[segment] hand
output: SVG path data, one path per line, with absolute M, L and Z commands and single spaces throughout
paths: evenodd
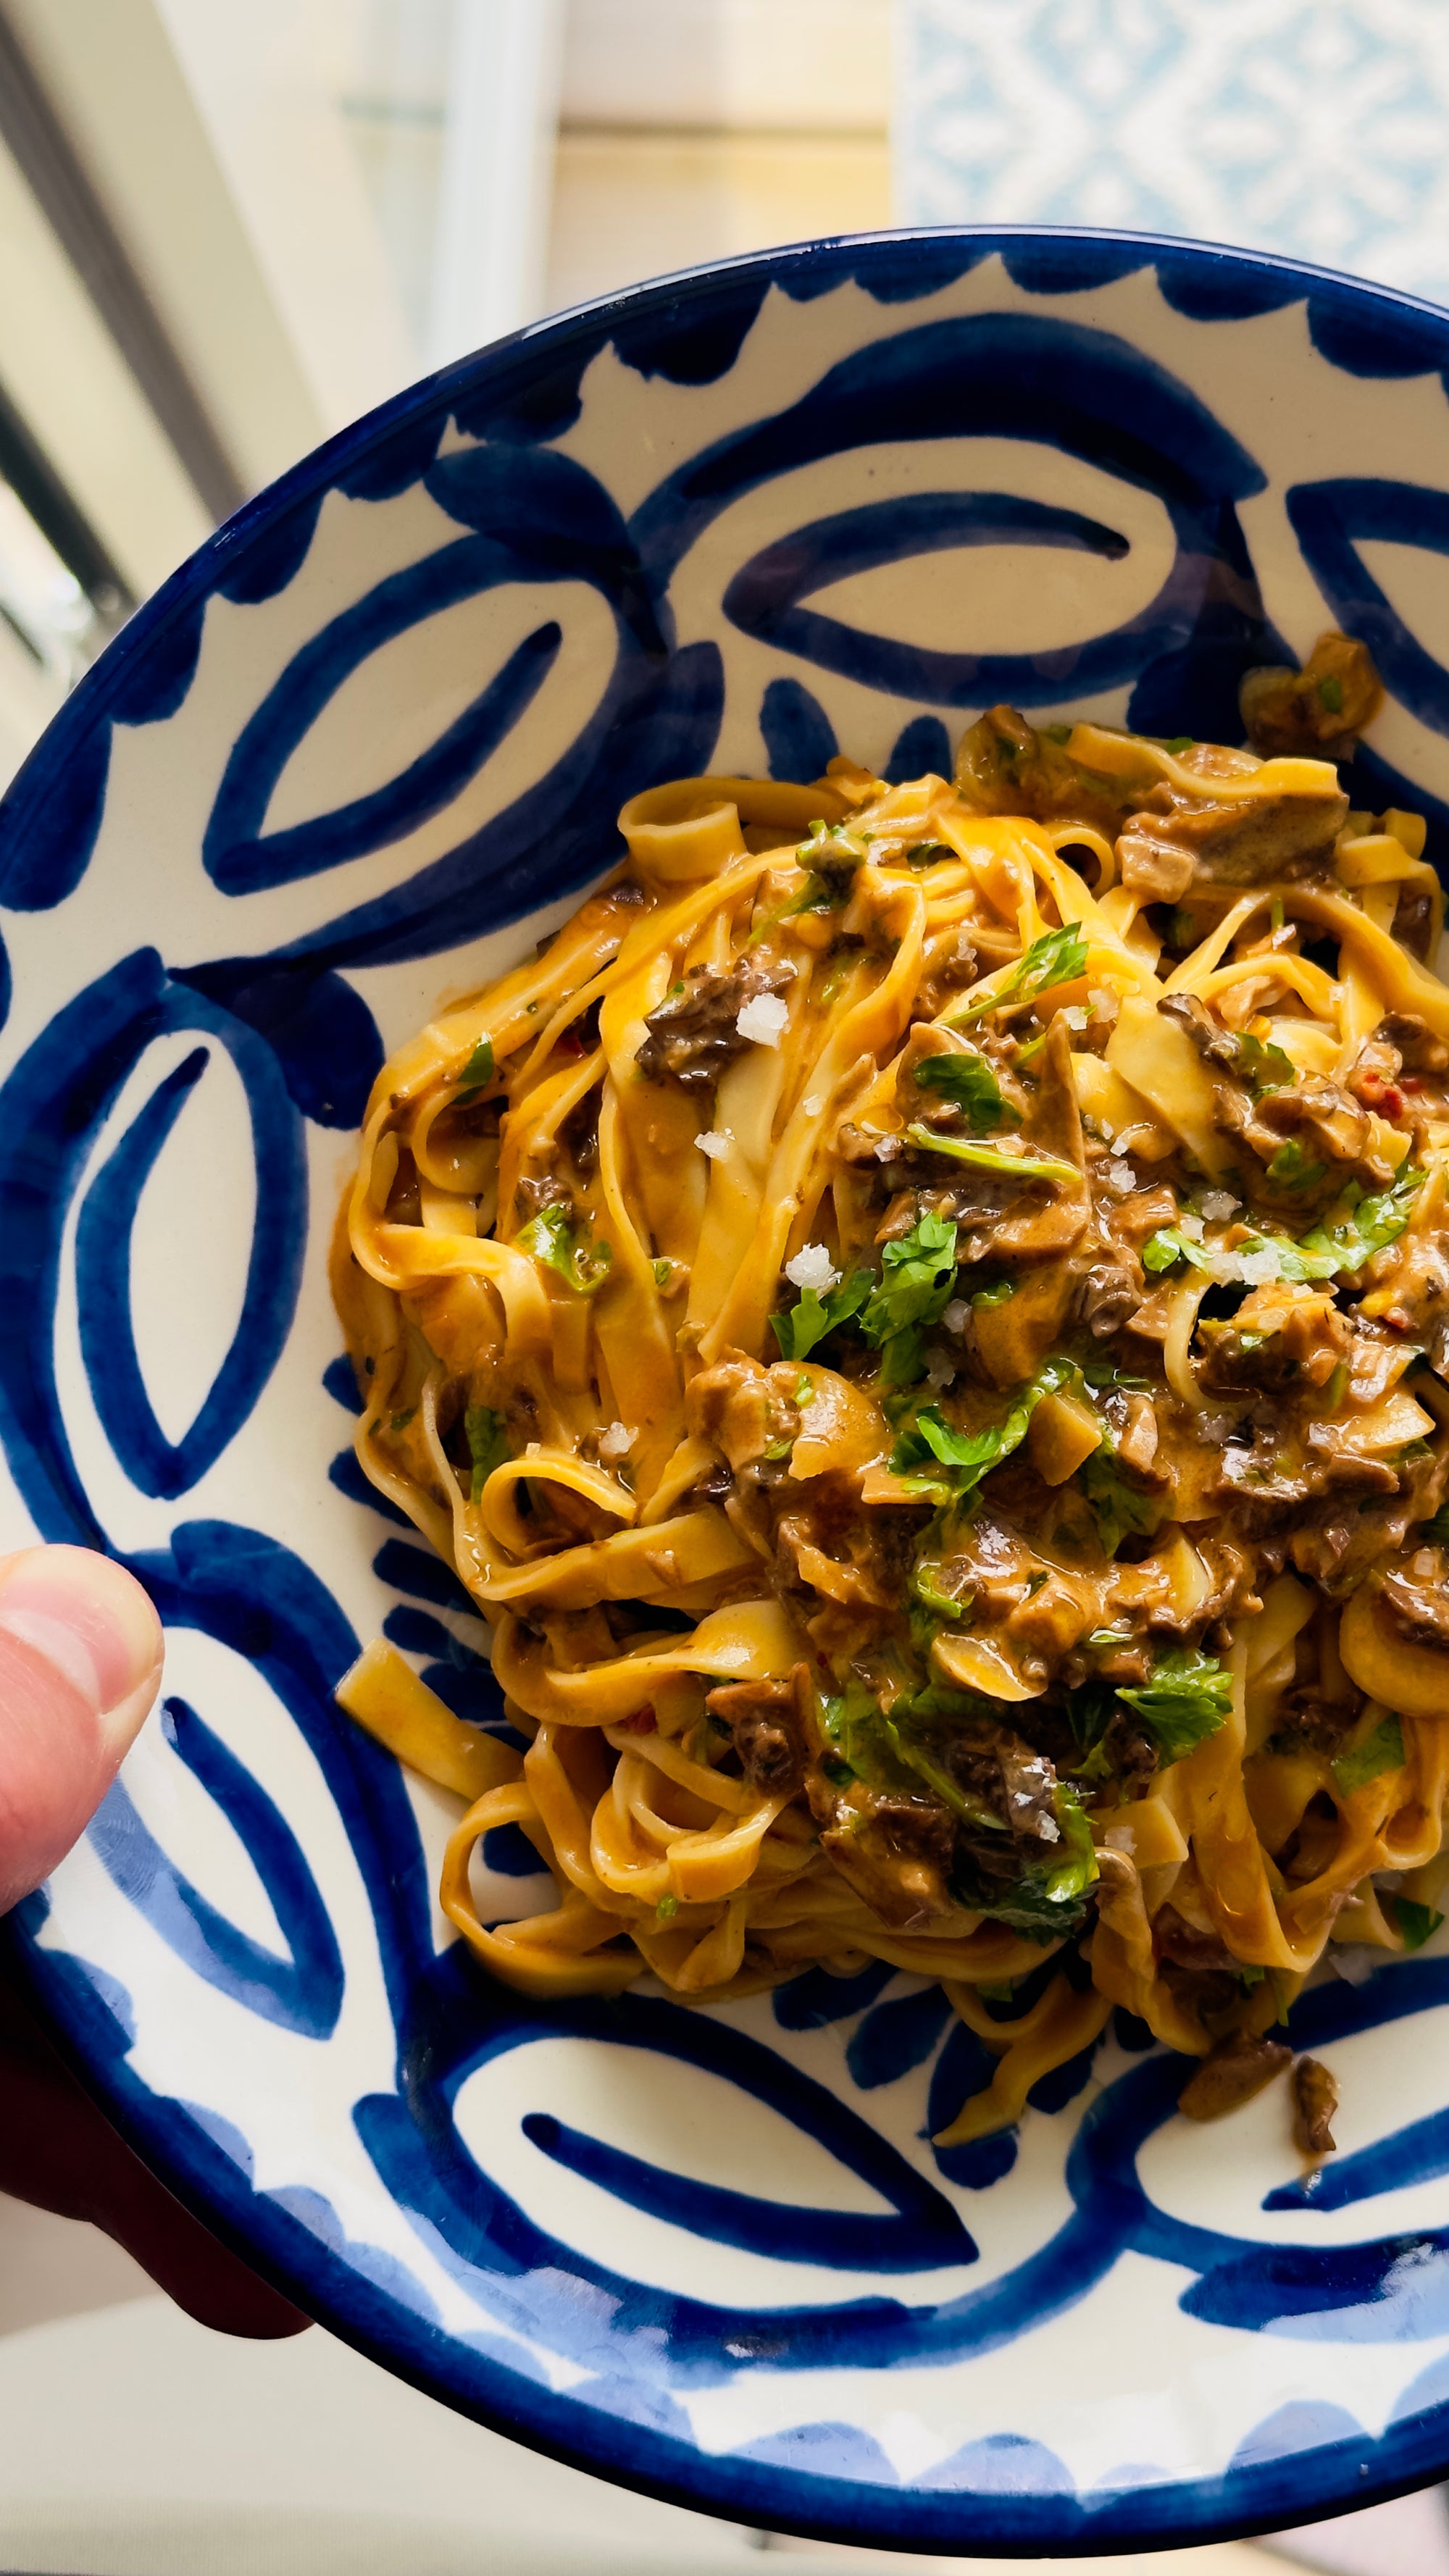
M 58 1545 L 0 1558 L 0 1913 L 40 1883 L 82 1833 L 154 1702 L 161 1675 L 163 1640 L 155 1609 L 134 1579 L 110 1559 Z M 208 2326 L 248 2337 L 277 2337 L 298 2332 L 310 2321 L 261 2281 L 182 2207 L 122 2140 L 63 2062 L 31 2007 L 0 1943 L 0 2189 L 66 2216 L 92 2221 L 119 2242 L 181 2306 Z

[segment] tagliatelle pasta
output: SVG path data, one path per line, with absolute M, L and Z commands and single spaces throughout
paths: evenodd
M 1289 2055 L 1269 2034 L 1331 1942 L 1352 1956 L 1413 1948 L 1434 1928 L 1449 1742 L 1449 991 L 1434 972 L 1442 903 L 1416 817 L 1351 814 L 1334 765 L 1376 694 L 1359 648 L 1328 637 L 1302 674 L 1251 675 L 1243 701 L 1256 750 L 1028 724 L 998 708 L 966 733 L 955 776 L 891 785 L 842 758 L 812 785 L 703 777 L 638 796 L 618 819 L 627 855 L 533 957 L 440 1014 L 379 1076 L 337 1239 L 334 1286 L 364 1395 L 359 1461 L 453 1565 L 485 1620 L 518 1751 L 452 1718 L 392 1647 L 370 1647 L 338 1698 L 403 1759 L 465 1800 L 442 1873 L 442 1907 L 488 1970 L 532 1995 L 616 1992 L 647 1975 L 686 2000 L 746 1996 L 816 1965 L 845 1977 L 874 1960 L 935 1980 L 998 2064 L 942 2135 L 955 2144 L 1020 2117 L 1039 2078 L 1091 2044 L 1115 2005 L 1200 2063 L 1183 2105 L 1203 2117 L 1256 2089 Z M 480 1919 L 470 1864 L 483 1836 L 517 1825 L 557 1884 L 552 1910 L 514 1922 Z M 1330 2077 L 1299 2067 L 1299 2128 L 1314 2153 L 1329 2145 Z

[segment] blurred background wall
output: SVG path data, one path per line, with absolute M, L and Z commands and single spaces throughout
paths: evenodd
M 323 437 L 427 370 L 539 315 L 659 272 L 812 235 L 919 221 L 1094 223 L 1237 240 L 1345 266 L 1449 302 L 1449 0 L 243 0 L 0 0 L 0 782 L 118 622 L 228 510 Z

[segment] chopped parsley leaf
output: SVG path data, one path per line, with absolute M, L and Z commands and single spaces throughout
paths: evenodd
M 1125 1535 L 1147 1536 L 1155 1529 L 1162 1514 L 1158 1505 L 1127 1483 L 1111 1443 L 1104 1439 L 1102 1445 L 1076 1472 L 1096 1521 L 1099 1540 L 1105 1554 L 1113 1558 Z
M 1435 1909 L 1399 1895 L 1389 1895 L 1387 1909 L 1403 1940 L 1406 1951 L 1413 1952 L 1422 1947 L 1442 1925 L 1445 1917 Z
M 989 1143 L 963 1140 L 914 1123 L 905 1129 L 906 1141 L 918 1150 L 935 1152 L 979 1169 L 1022 1179 L 1023 1183 L 1040 1178 L 1076 1185 L 1082 1180 L 1076 1166 L 1062 1158 L 1040 1153 L 1012 1155 Z
M 1301 1144 L 1295 1139 L 1289 1139 L 1275 1152 L 1266 1168 L 1266 1177 L 1273 1186 L 1280 1189 L 1305 1192 L 1315 1187 L 1325 1176 L 1327 1166 L 1305 1155 Z
M 1141 1257 L 1145 1269 L 1154 1273 L 1165 1271 L 1181 1260 L 1198 1269 L 1210 1269 L 1216 1257 L 1214 1248 L 1181 1232 L 1178 1227 L 1164 1227 L 1155 1231 L 1143 1245 Z
M 1306 1265 L 1301 1275 L 1312 1278 L 1329 1277 L 1337 1271 L 1355 1271 L 1377 1251 L 1385 1248 L 1402 1234 L 1408 1223 L 1413 1200 L 1426 1177 L 1422 1167 L 1402 1170 L 1389 1190 L 1359 1200 L 1348 1220 L 1331 1229 L 1316 1228 L 1296 1248 L 1297 1258 Z
M 1154 1741 L 1164 1766 L 1179 1760 L 1221 1727 L 1232 1709 L 1232 1678 L 1221 1662 L 1193 1647 L 1171 1650 L 1158 1660 L 1148 1683 L 1135 1688 L 1120 1688 L 1117 1695 L 1135 1710 Z
M 892 1472 L 907 1477 L 923 1476 L 923 1490 L 945 1487 L 948 1498 L 960 1498 L 974 1490 L 986 1473 L 1022 1444 L 1038 1402 L 1071 1379 L 1070 1363 L 1049 1360 L 1019 1392 L 1003 1420 L 972 1432 L 957 1432 L 946 1422 L 938 1405 L 924 1407 L 901 1433 L 890 1456 Z M 933 1473 L 933 1464 L 946 1470 L 945 1479 Z
M 1131 1391 L 1150 1391 L 1151 1381 L 1143 1376 L 1122 1372 L 1112 1361 L 1090 1354 L 1078 1363 L 1081 1375 L 1087 1385 L 1100 1390 L 1115 1388 Z
M 494 1052 L 491 1037 L 485 1035 L 476 1044 L 459 1077 L 459 1087 L 455 1098 L 462 1100 L 483 1087 L 491 1080 L 495 1069 Z
M 600 1239 L 587 1247 L 579 1242 L 566 1211 L 558 1205 L 544 1209 L 520 1231 L 516 1247 L 549 1265 L 577 1295 L 593 1295 L 604 1283 L 612 1264 L 612 1246 Z
M 470 1407 L 465 1411 L 464 1426 L 472 1463 L 470 1501 L 476 1506 L 489 1475 L 511 1456 L 504 1429 L 504 1417 L 489 1407 Z
M 1087 969 L 1087 948 L 1078 924 L 1072 923 L 1048 932 L 1031 945 L 996 990 L 953 1014 L 947 1025 L 962 1027 L 1011 1001 L 1027 1000 L 1057 985 L 1079 979 Z
M 906 1234 L 883 1246 L 882 1274 L 861 1311 L 860 1328 L 866 1341 L 882 1351 L 882 1379 L 888 1386 L 914 1383 L 924 1370 L 923 1328 L 939 1319 L 955 1292 L 957 1230 L 955 1222 L 928 1210 Z
M 1325 1279 L 1359 1270 L 1373 1254 L 1396 1241 L 1408 1224 L 1414 1197 L 1426 1178 L 1422 1167 L 1402 1171 L 1390 1189 L 1354 1202 L 1349 1191 L 1351 1214 L 1333 1227 L 1318 1226 L 1298 1241 L 1278 1235 L 1253 1235 L 1236 1247 L 1240 1256 L 1272 1255 L 1278 1277 L 1294 1283 Z
M 961 1900 L 1039 1941 L 1055 1941 L 1081 1923 L 1087 1892 L 1100 1875 L 1089 1822 L 1073 1789 L 1066 1782 L 1057 1781 L 1053 1802 L 1061 1840 L 1049 1849 L 1051 1856 L 1028 1861 L 1014 1884 L 1004 1891 L 975 1886 L 968 1856 L 959 1855 L 952 1885 Z
M 1295 1078 L 1295 1070 L 1291 1059 L 1284 1050 L 1247 1032 L 1237 1033 L 1234 1042 L 1234 1068 L 1257 1095 L 1276 1089 L 1291 1087 Z
M 784 1360 L 804 1361 L 830 1331 L 856 1316 L 870 1295 L 875 1284 L 871 1272 L 862 1268 L 823 1296 L 816 1289 L 804 1288 L 794 1308 L 770 1318 Z
M 958 1596 L 945 1592 L 936 1580 L 941 1570 L 939 1564 L 925 1559 L 916 1565 L 911 1580 L 913 1598 L 937 1620 L 960 1621 L 970 1609 L 974 1595 L 968 1593 Z
M 1379 1722 L 1361 1742 L 1345 1751 L 1330 1766 L 1335 1784 L 1343 1796 L 1350 1797 L 1374 1779 L 1402 1767 L 1406 1756 L 1398 1715 L 1389 1714 Z
M 916 1066 L 915 1079 L 918 1087 L 944 1095 L 965 1114 L 972 1135 L 983 1136 L 1000 1127 L 1004 1122 L 1019 1123 L 1019 1113 L 1005 1101 L 992 1066 L 974 1050 L 961 1054 L 941 1054 L 928 1057 Z

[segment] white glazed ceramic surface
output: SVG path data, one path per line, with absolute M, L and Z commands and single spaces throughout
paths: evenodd
M 1357 767 L 1356 802 L 1422 806 L 1449 847 L 1448 318 L 1307 271 L 1138 240 L 935 233 L 787 252 L 634 294 L 484 353 L 337 440 L 223 530 L 132 623 L 59 718 L 0 811 L 0 904 L 14 985 L 0 1047 L 0 1544 L 41 1536 L 103 1543 L 149 1582 L 170 1631 L 165 1699 L 86 1840 L 19 1920 L 37 1987 L 143 2152 L 297 2297 L 378 2357 L 465 2409 L 591 2467 L 746 2519 L 921 2547 L 1073 2552 L 1299 2519 L 1442 2471 L 1449 2460 L 1449 1970 L 1442 1942 L 1356 1987 L 1330 1979 L 1296 2007 L 1295 2037 L 1327 2054 L 1343 2088 L 1339 2159 L 1308 2194 L 1273 2094 L 1207 2134 L 1175 2118 L 1176 2071 L 1131 2023 L 1044 2085 L 1020 2132 L 938 2156 L 928 2136 L 983 2071 L 935 1991 L 884 1970 L 695 2013 L 648 1994 L 546 2009 L 492 1989 L 449 1940 L 432 1896 L 448 1810 L 335 1715 L 330 1688 L 360 1642 L 385 1629 L 460 1710 L 501 1723 L 480 1626 L 450 1575 L 359 1479 L 325 1252 L 361 1106 L 383 1052 L 558 921 L 613 855 L 623 797 L 682 770 L 815 775 L 837 746 L 900 776 L 947 764 L 948 744 L 983 703 L 1230 736 L 1238 676 L 1342 623 L 1370 642 L 1390 695 Z M 548 1901 L 515 1836 L 487 1849 L 498 1913 Z

